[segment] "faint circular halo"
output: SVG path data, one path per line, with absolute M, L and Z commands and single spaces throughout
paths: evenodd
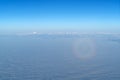
M 73 51 L 74 55 L 82 60 L 85 60 L 93 58 L 95 56 L 95 52 L 96 48 L 95 50 L 95 45 L 94 41 L 90 38 L 80 38 L 76 40 L 75 41 L 73 45 Z

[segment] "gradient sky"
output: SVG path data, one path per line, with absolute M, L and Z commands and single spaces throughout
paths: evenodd
M 111 32 L 119 32 L 120 30 L 120 0 L 0 0 L 0 33 L 11 33 L 24 32 L 39 31 L 37 32 L 46 31 L 77 31 L 90 32 L 88 31 L 102 32 L 106 31 Z

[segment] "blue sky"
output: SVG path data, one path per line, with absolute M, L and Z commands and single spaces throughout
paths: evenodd
M 111 32 L 119 32 L 120 30 L 120 0 L 0 0 L 0 33 L 11 33 L 24 32 L 39 31 L 37 32 L 46 31 L 71 31 L 94 32 L 106 32 L 104 31 Z

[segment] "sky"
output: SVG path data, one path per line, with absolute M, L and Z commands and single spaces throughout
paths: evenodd
M 119 32 L 120 30 L 120 0 L 0 0 L 0 34 L 10 33 L 25 32 L 35 32 L 54 31 L 70 31 L 89 32 Z

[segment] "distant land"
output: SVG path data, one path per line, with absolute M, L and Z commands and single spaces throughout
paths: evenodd
M 40 39 L 44 38 L 49 39 L 47 38 L 51 39 L 50 38 L 52 39 L 57 38 L 104 38 L 108 39 L 112 41 L 120 41 L 120 33 L 107 33 L 103 32 L 93 33 L 88 33 L 74 32 L 48 32 L 44 33 L 36 32 L 32 32 L 28 33 L 19 33 L 13 34 L 9 35 L 11 34 L 7 35 L 0 35 L 2 37 L 8 36 L 7 37 L 9 36 L 10 38 L 11 36 L 14 37 L 12 36 L 17 37 L 28 37 Z

